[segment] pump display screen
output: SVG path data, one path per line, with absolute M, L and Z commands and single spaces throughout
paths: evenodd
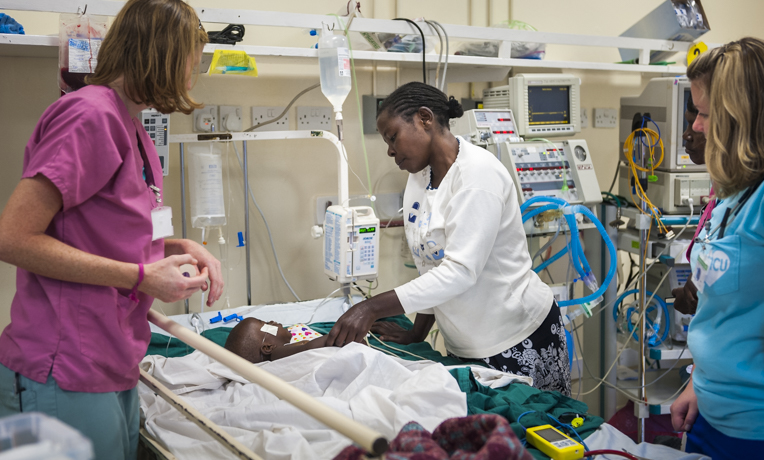
M 567 438 L 559 433 L 553 429 L 544 429 L 535 431 L 535 434 L 549 442 L 553 443 L 567 440 Z
M 559 125 L 570 124 L 570 86 L 528 86 L 528 121 L 530 126 L 549 125 Z
M 374 227 L 369 227 L 367 228 L 360 228 L 359 231 L 360 234 L 370 233 L 374 233 L 376 230 L 376 228 Z

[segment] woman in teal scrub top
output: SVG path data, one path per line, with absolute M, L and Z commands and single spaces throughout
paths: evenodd
M 688 344 L 696 363 L 689 385 L 671 407 L 674 429 L 687 432 L 687 451 L 708 455 L 715 460 L 726 459 L 761 458 L 764 447 L 764 285 L 761 281 L 762 262 L 764 258 L 764 157 L 764 41 L 745 38 L 708 52 L 694 61 L 688 69 L 693 99 L 699 111 L 693 130 L 705 133 L 707 139 L 705 158 L 719 202 L 713 210 L 710 220 L 698 234 L 690 256 L 693 280 L 698 290 L 697 314 L 690 324 Z

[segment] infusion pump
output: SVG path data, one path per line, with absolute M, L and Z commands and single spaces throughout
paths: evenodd
M 587 144 L 585 140 L 569 140 L 558 142 L 505 142 L 489 146 L 488 150 L 493 152 L 510 172 L 518 192 L 518 199 L 521 204 L 531 198 L 539 196 L 550 196 L 564 199 L 572 204 L 583 204 L 588 206 L 602 202 L 599 186 Z
M 349 283 L 361 280 L 372 280 L 376 278 L 378 273 L 380 234 L 380 223 L 371 207 L 363 206 L 346 208 L 342 206 L 335 205 L 327 208 L 325 215 L 324 228 L 324 265 L 325 273 L 333 280 L 342 283 Z

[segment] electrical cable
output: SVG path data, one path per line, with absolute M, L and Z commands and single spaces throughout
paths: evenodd
M 440 28 L 445 38 L 444 39 L 446 46 L 445 61 L 443 73 L 441 77 L 440 85 L 437 87 L 442 91 L 444 91 L 446 78 L 448 67 L 450 49 L 449 48 L 449 38 L 446 30 L 439 22 L 434 20 L 428 21 L 431 22 Z
M 612 193 L 615 183 L 618 177 L 619 170 L 622 163 L 622 162 L 619 158 L 617 161 L 617 167 L 616 167 L 612 182 L 608 190 L 608 193 Z
M 627 348 L 632 338 L 632 334 L 629 334 L 625 343 L 608 370 L 602 378 L 593 377 L 595 376 L 591 373 L 585 360 L 584 361 L 584 366 L 592 379 L 600 381 L 594 388 L 580 394 L 583 396 L 589 394 L 595 391 L 603 384 L 613 387 L 620 391 L 634 401 L 636 398 L 615 386 L 604 380 L 616 366 L 620 357 Z M 670 267 L 666 272 L 660 281 L 655 291 L 659 291 L 660 287 L 674 267 Z M 641 318 L 645 315 L 646 310 L 642 312 L 636 322 L 641 322 Z M 578 327 L 574 328 L 572 332 L 576 334 L 577 338 L 577 331 Z M 652 302 L 652 297 L 645 303 L 648 304 Z
M 281 114 L 274 118 L 255 125 L 243 131 L 244 132 L 250 132 L 256 129 L 261 127 L 275 122 L 279 120 L 285 116 L 288 112 L 291 107 L 301 96 L 310 91 L 319 87 L 320 87 L 320 83 L 308 87 L 299 93 L 292 99 L 284 110 Z
M 436 69 L 435 80 L 435 87 L 440 89 L 439 84 L 440 68 L 444 50 L 443 47 L 443 38 L 441 32 L 437 26 L 435 26 L 433 22 L 429 20 L 424 21 L 429 25 L 431 29 L 435 31 L 438 36 L 440 45 L 439 50 L 438 61 Z
M 262 218 L 266 228 L 278 270 L 284 282 L 297 301 L 302 301 L 295 292 L 286 278 L 281 267 L 271 232 L 268 222 L 255 198 L 250 183 L 248 188 L 249 196 L 256 207 Z M 234 148 L 240 168 L 245 175 L 243 164 L 235 142 L 233 142 Z M 247 245 L 251 244 L 250 240 L 245 242 Z M 247 236 L 251 239 L 251 234 Z
M 587 451 L 583 454 L 586 457 L 598 455 L 616 455 L 627 458 L 631 460 L 639 460 L 637 457 L 627 452 L 608 449 L 599 449 L 601 450 Z
M 426 54 L 425 37 L 423 32 L 419 26 L 413 21 L 409 19 L 405 18 L 395 18 L 392 20 L 405 21 L 412 25 L 419 31 L 422 41 L 422 67 L 423 83 L 427 84 L 426 71 Z
M 384 346 L 388 348 L 396 351 L 402 353 L 415 357 L 422 360 L 428 360 L 428 359 L 407 351 L 402 349 L 397 348 L 390 345 L 383 341 L 377 336 L 373 333 L 369 331 L 368 335 L 370 335 L 378 341 Z M 368 342 L 368 339 L 366 339 L 367 343 L 370 347 L 384 352 L 393 356 L 399 357 L 398 356 L 379 348 L 372 345 Z

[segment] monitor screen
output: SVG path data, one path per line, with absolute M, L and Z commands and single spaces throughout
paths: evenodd
M 535 431 L 536 434 L 547 441 L 551 443 L 567 440 L 567 438 L 559 433 L 553 429 L 547 428 L 548 429 L 539 430 Z
M 563 125 L 570 124 L 570 101 L 569 96 L 570 90 L 570 86 L 528 86 L 528 121 L 530 126 L 549 125 Z

